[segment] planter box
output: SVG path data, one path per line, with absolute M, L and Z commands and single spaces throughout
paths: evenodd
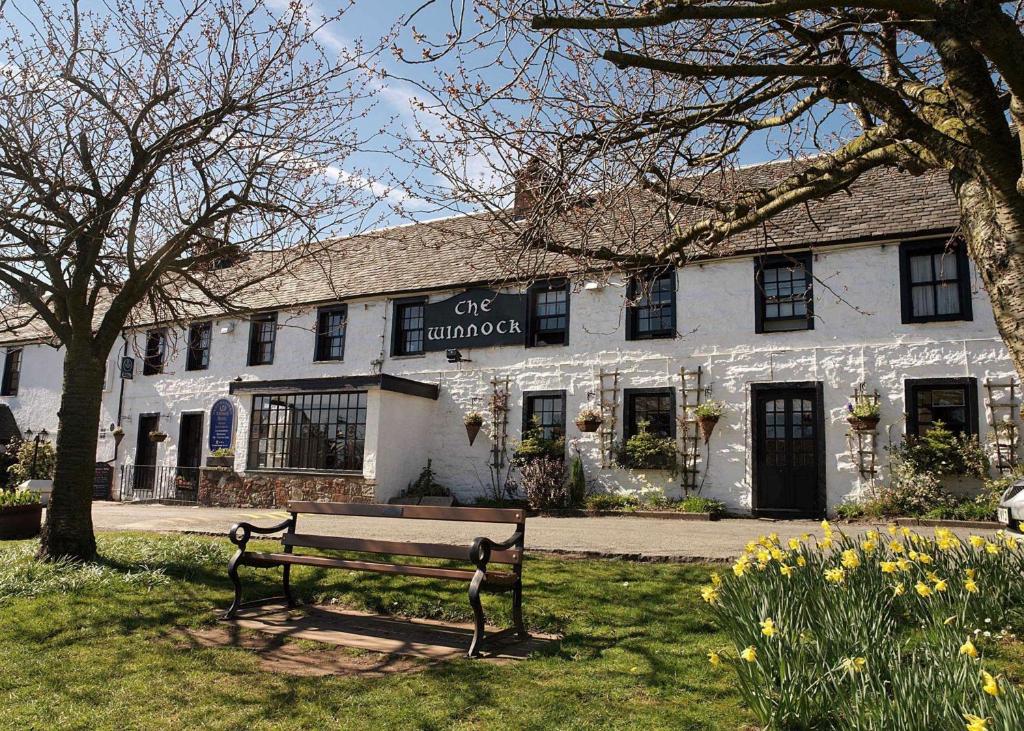
M 35 505 L 24 505 L 5 508 L 0 509 L 0 540 L 12 540 L 32 538 L 40 534 L 42 506 L 37 504 Z
M 218 456 L 220 457 L 209 456 L 206 460 L 206 466 L 212 468 L 218 468 L 233 469 L 235 457 L 233 456 Z
M 41 505 L 45 507 L 48 503 L 53 487 L 53 481 L 48 479 L 34 479 L 24 481 L 18 485 L 19 489 L 25 489 L 38 494 L 40 498 Z

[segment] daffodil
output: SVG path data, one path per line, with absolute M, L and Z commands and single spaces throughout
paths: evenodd
M 849 549 L 842 552 L 841 564 L 845 567 L 852 570 L 857 568 L 861 565 L 861 561 L 856 551 L 852 549 Z
M 947 590 L 947 581 L 944 579 L 939 579 L 934 581 L 934 587 L 935 591 L 939 592 L 943 592 Z
M 781 561 L 784 557 L 784 553 L 778 547 L 774 547 L 770 549 L 771 558 L 777 561 Z
M 845 572 L 843 568 L 836 567 L 825 571 L 825 577 L 829 582 L 837 584 L 843 584 L 845 577 Z
M 897 568 L 902 572 L 908 571 L 911 565 L 906 559 L 900 558 L 896 561 Z
M 794 568 L 784 563 L 781 563 L 779 570 L 781 575 L 788 578 L 792 575 Z
M 737 577 L 741 577 L 746 573 L 749 568 L 749 559 L 745 556 L 741 556 L 732 567 L 733 572 Z
M 897 573 L 897 563 L 890 561 L 881 561 L 879 564 L 882 573 Z
M 706 603 L 713 605 L 717 603 L 719 596 L 717 589 L 713 586 L 706 586 L 701 589 L 701 596 Z
M 797 538 L 791 538 L 788 542 L 789 548 L 794 551 L 799 549 L 801 545 L 801 541 Z
M 929 554 L 925 553 L 918 553 L 918 561 L 924 565 L 928 565 L 933 563 L 933 558 Z
M 912 535 L 914 535 L 910 529 L 904 526 L 899 530 L 904 538 L 911 538 Z
M 823 520 L 820 525 L 826 536 L 832 535 L 832 528 L 828 520 Z
M 863 541 L 862 547 L 863 551 L 868 554 L 872 553 L 876 550 L 877 546 L 877 542 L 871 539 Z
M 980 536 L 976 535 L 970 535 L 969 538 L 970 545 L 975 549 L 982 548 L 986 543 L 985 539 Z
M 898 532 L 898 528 L 896 524 L 892 523 L 887 526 L 887 531 L 891 536 L 895 536 Z
M 752 663 L 756 662 L 757 656 L 756 650 L 754 646 L 749 646 L 740 653 L 740 657 L 748 663 Z
M 717 588 L 721 586 L 722 580 L 720 576 L 717 572 L 712 572 L 710 578 L 712 586 Z
M 763 635 L 770 638 L 777 634 L 777 629 L 774 621 L 770 618 L 766 618 L 760 623 L 762 636 Z
M 977 658 L 979 653 L 976 647 L 968 636 L 965 643 L 960 646 L 959 651 L 959 655 L 965 655 L 972 658 Z
M 801 555 L 797 557 L 797 565 L 801 567 L 805 567 L 807 562 L 805 557 Z
M 877 541 L 879 538 L 879 532 L 875 529 L 871 529 L 866 532 L 866 537 L 870 540 Z
M 923 582 L 916 582 L 915 588 L 916 592 L 922 597 L 928 598 L 932 593 L 932 589 L 928 585 Z
M 997 554 L 1000 550 L 999 545 L 994 543 L 986 543 L 985 548 L 986 552 L 993 555 Z
M 832 548 L 833 542 L 831 537 L 825 537 L 819 544 L 819 548 L 822 550 L 828 550 Z
M 892 541 L 889 545 L 889 550 L 894 553 L 901 553 L 905 551 L 903 544 L 898 541 Z
M 971 714 L 967 714 L 963 717 L 967 722 L 966 727 L 966 731 L 988 731 L 988 723 L 987 719 Z
M 972 568 L 969 568 L 964 571 L 966 575 L 969 579 L 973 579 L 972 580 L 976 578 L 976 570 Z
M 968 578 L 964 583 L 964 587 L 967 592 L 972 593 L 978 593 L 978 586 L 974 579 Z
M 712 651 L 708 653 L 708 660 L 711 665 L 716 667 L 720 665 L 721 661 L 720 655 L 716 652 Z
M 1000 695 L 998 683 L 996 678 L 986 671 L 982 671 L 983 681 L 983 691 L 991 696 L 996 697 Z
M 1004 539 L 1004 543 L 1007 549 L 1014 551 L 1018 550 L 1019 546 L 1019 540 L 1012 536 L 1008 536 Z
M 901 583 L 895 585 L 893 591 L 893 596 L 896 597 L 902 596 L 905 592 L 905 586 Z
M 852 675 L 862 671 L 866 665 L 866 659 L 862 657 L 856 657 L 852 658 L 848 657 L 842 660 L 841 665 L 844 671 L 845 671 Z

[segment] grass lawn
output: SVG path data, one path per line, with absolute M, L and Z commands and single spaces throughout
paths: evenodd
M 495 664 L 462 659 L 431 665 L 422 670 L 373 678 L 355 676 L 299 677 L 264 671 L 256 654 L 236 648 L 193 648 L 182 642 L 178 629 L 214 626 L 231 596 L 224 566 L 232 548 L 226 541 L 198 537 L 107 533 L 98 537 L 102 564 L 84 569 L 39 565 L 31 560 L 33 542 L 0 543 L 0 728 L 127 728 L 558 729 L 738 729 L 754 722 L 735 692 L 733 674 L 710 669 L 706 652 L 725 646 L 725 638 L 709 625 L 698 590 L 708 580 L 709 566 L 529 557 L 524 568 L 526 621 L 531 630 L 563 633 L 564 640 L 545 653 L 517 663 Z M 307 600 L 333 600 L 352 608 L 404 615 L 465 621 L 471 617 L 463 584 L 294 567 L 292 576 L 297 593 Z M 279 570 L 247 570 L 247 597 L 279 593 Z M 503 626 L 509 618 L 507 597 L 487 597 L 484 603 L 490 622 Z

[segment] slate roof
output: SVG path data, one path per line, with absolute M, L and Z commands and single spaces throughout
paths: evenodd
M 594 265 L 594 260 L 538 251 L 510 254 L 516 234 L 491 214 L 475 214 L 389 228 L 315 245 L 318 254 L 303 259 L 293 256 L 290 264 L 238 300 L 246 309 L 263 310 L 348 299 L 528 280 L 536 276 L 574 274 Z M 956 229 L 960 217 L 945 172 L 935 171 L 916 176 L 882 167 L 864 174 L 847 191 L 791 209 L 750 231 L 735 235 L 711 252 L 692 250 L 689 257 L 699 259 L 760 252 L 772 248 L 802 248 L 877 239 L 895 239 Z M 614 217 L 584 209 L 573 212 L 572 220 L 550 227 L 555 236 L 577 241 L 586 238 L 586 245 L 614 247 L 630 239 L 650 248 L 665 242 L 672 233 L 663 208 L 647 199 L 628 196 L 607 207 L 615 212 Z M 726 196 L 770 182 L 793 170 L 794 165 L 813 164 L 813 160 L 750 166 L 698 181 L 697 188 Z M 214 277 L 232 278 L 273 264 L 276 255 L 257 255 L 243 265 L 212 273 Z M 708 216 L 708 209 L 684 208 L 673 220 L 680 225 Z M 46 336 L 39 321 L 14 334 L 16 340 Z M 222 314 L 217 308 L 199 305 L 191 313 L 197 316 Z

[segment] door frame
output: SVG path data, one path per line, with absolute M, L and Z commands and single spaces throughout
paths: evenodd
M 815 449 L 818 457 L 817 472 L 817 489 L 815 493 L 815 504 L 810 514 L 814 517 L 824 517 L 827 511 L 826 465 L 825 440 L 824 394 L 823 383 L 819 381 L 794 381 L 790 382 L 750 383 L 751 445 L 752 464 L 751 501 L 753 513 L 759 515 L 796 518 L 806 516 L 794 514 L 790 511 L 780 511 L 767 508 L 762 510 L 759 506 L 759 490 L 760 435 L 762 427 L 758 400 L 763 394 L 775 391 L 786 391 L 803 389 L 814 391 L 816 403 L 816 430 Z
M 178 420 L 178 439 L 176 443 L 176 450 L 175 467 L 189 467 L 189 465 L 184 465 L 180 464 L 182 453 L 182 446 L 184 443 L 182 436 L 182 426 L 184 417 L 191 416 L 198 416 L 200 421 L 199 428 L 198 451 L 198 465 L 195 467 L 201 467 L 203 462 L 203 452 L 206 422 L 206 412 L 201 410 L 189 410 L 180 412 Z

